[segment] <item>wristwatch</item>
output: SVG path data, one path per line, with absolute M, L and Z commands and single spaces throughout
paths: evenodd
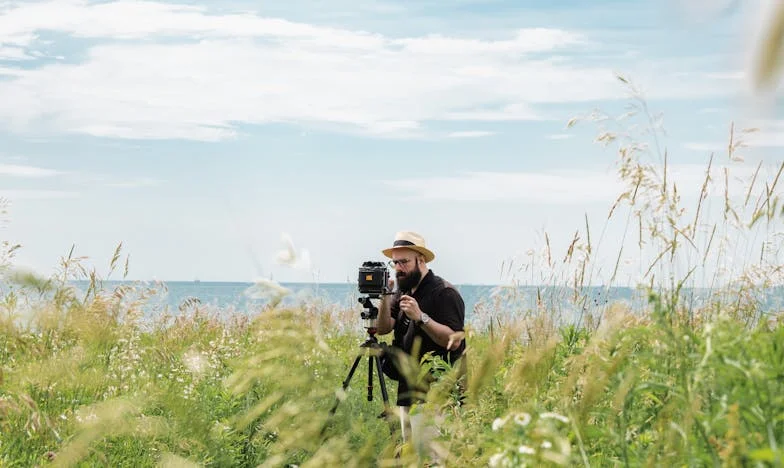
M 416 322 L 419 326 L 427 324 L 430 320 L 430 318 L 426 313 L 422 312 L 421 315 L 420 320 Z

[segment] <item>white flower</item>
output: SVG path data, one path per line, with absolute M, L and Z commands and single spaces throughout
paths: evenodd
M 533 455 L 536 453 L 535 449 L 525 445 L 521 445 L 518 449 L 518 452 L 521 454 Z
M 492 429 L 493 431 L 497 431 L 505 425 L 508 419 L 508 416 L 504 418 L 497 418 L 493 421 L 492 425 Z
M 519 425 L 522 426 L 527 426 L 531 421 L 531 415 L 528 413 L 522 412 L 524 413 L 519 413 L 514 416 L 514 422 Z
M 281 239 L 285 245 L 285 248 L 277 253 L 276 258 L 279 264 L 284 264 L 296 269 L 302 269 L 308 271 L 311 269 L 310 253 L 307 249 L 303 249 L 298 253 L 293 242 L 291 237 L 286 233 L 281 233 Z
M 491 456 L 488 462 L 489 466 L 492 467 L 497 467 L 502 465 L 500 464 L 504 461 L 505 455 L 502 453 L 498 453 L 492 456 Z
M 545 449 L 548 449 L 552 448 L 552 443 L 549 441 L 544 441 L 541 443 L 541 447 Z
M 564 423 L 568 423 L 569 419 L 565 416 L 556 413 L 550 412 L 546 412 L 541 414 L 540 413 L 540 418 L 543 419 L 556 419 Z
M 199 352 L 194 350 L 189 350 L 183 357 L 183 362 L 186 368 L 193 374 L 199 376 L 203 374 L 208 364 L 203 354 Z

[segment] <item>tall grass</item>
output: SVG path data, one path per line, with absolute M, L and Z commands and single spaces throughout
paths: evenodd
M 778 299 L 775 293 L 784 280 L 781 240 L 782 191 L 784 163 L 767 164 L 760 158 L 754 165 L 747 161 L 747 137 L 758 130 L 754 128 L 737 129 L 731 121 L 728 126 L 726 152 L 705 154 L 705 165 L 673 165 L 666 143 L 666 134 L 663 115 L 651 113 L 644 96 L 631 80 L 619 75 L 618 80 L 628 91 L 629 103 L 621 114 L 613 115 L 597 110 L 570 120 L 566 126 L 594 125 L 597 132 L 594 142 L 616 153 L 615 165 L 620 192 L 604 218 L 575 220 L 576 229 L 567 246 L 555 247 L 546 231 L 541 247 L 529 249 L 525 258 L 503 265 L 504 279 L 509 285 L 499 292 L 500 299 L 488 308 L 497 312 L 506 303 L 520 304 L 524 286 L 537 285 L 535 302 L 527 308 L 534 314 L 543 308 L 560 323 L 595 323 L 610 304 L 610 292 L 613 287 L 637 288 L 639 301 L 632 304 L 642 313 L 646 308 L 647 292 L 652 291 L 669 295 L 669 302 L 688 301 L 687 307 L 705 314 L 716 308 L 741 316 L 746 323 L 762 320 L 770 299 Z M 607 236 L 613 232 L 622 232 L 620 238 Z
M 367 361 L 363 360 L 346 393 L 340 388 L 365 332 L 345 325 L 358 322 L 357 311 L 304 305 L 283 307 L 277 299 L 257 311 L 229 314 L 192 301 L 184 302 L 176 314 L 143 321 L 142 306 L 166 285 L 125 285 L 107 290 L 100 274 L 83 266 L 83 259 L 70 252 L 50 279 L 19 271 L 12 266 L 15 246 L 5 242 L 0 257 L 4 281 L 0 343 L 0 462 L 5 466 L 420 466 L 429 462 L 450 466 L 652 466 L 673 465 L 780 466 L 784 461 L 784 332 L 778 312 L 763 309 L 760 297 L 780 284 L 777 220 L 781 215 L 779 167 L 767 174 L 759 164 L 737 187 L 729 171 L 740 165 L 743 131 L 730 130 L 727 154 L 708 157 L 704 177 L 693 186 L 678 185 L 658 123 L 629 81 L 621 79 L 633 91 L 632 108 L 617 118 L 597 112 L 569 124 L 599 124 L 597 142 L 617 151 L 618 177 L 624 188 L 598 228 L 586 217 L 561 255 L 546 235 L 544 245 L 530 256 L 526 276 L 534 270 L 541 285 L 533 307 L 521 308 L 514 282 L 479 307 L 468 331 L 467 376 L 458 382 L 459 370 L 437 361 L 423 363 L 418 375 L 428 371 L 441 378 L 429 390 L 427 402 L 412 409 L 438 430 L 438 436 L 426 448 L 401 440 L 396 412 L 385 413 L 377 384 L 372 401 L 367 401 Z M 592 285 L 613 286 L 632 273 L 622 260 L 633 250 L 644 307 L 598 300 Z M 621 243 L 606 243 L 603 234 L 610 222 L 620 222 L 626 234 Z M 106 276 L 127 270 L 120 245 L 111 256 Z M 571 300 L 579 315 L 563 315 L 551 305 Z M 81 293 L 71 286 L 71 279 L 89 279 L 88 291 Z M 698 301 L 684 291 L 698 288 L 704 299 Z M 507 272 L 513 277 L 522 267 L 507 265 Z M 692 205 L 685 205 L 685 193 L 692 193 Z M 338 400 L 337 412 L 330 418 L 329 409 Z M 387 381 L 393 403 L 395 387 Z

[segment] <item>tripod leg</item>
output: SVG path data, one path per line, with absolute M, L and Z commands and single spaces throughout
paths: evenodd
M 375 361 L 378 374 L 379 383 L 381 390 L 384 406 L 384 411 L 380 417 L 382 417 L 388 422 L 391 435 L 395 438 L 395 428 L 394 419 L 390 419 L 391 411 L 387 389 L 381 363 L 381 357 L 378 355 L 373 356 Z M 403 428 L 401 425 L 401 434 L 405 442 L 405 433 L 402 432 Z M 396 458 L 399 458 L 400 454 L 396 454 Z M 401 418 L 401 424 L 405 421 Z
M 389 405 L 389 401 L 388 394 L 383 373 L 381 366 L 381 360 L 379 355 L 374 356 L 378 372 L 379 384 L 381 389 L 383 400 L 385 405 L 385 409 L 388 409 Z
M 367 397 L 367 401 L 372 401 L 373 395 L 373 365 L 374 361 L 372 355 L 368 355 L 368 374 Z
M 343 383 L 342 387 L 344 391 L 347 389 L 359 363 L 362 357 L 362 354 L 358 354 L 355 359 L 351 368 L 346 378 Z M 334 415 L 340 402 L 339 398 L 336 400 L 334 405 L 330 411 L 329 415 Z
M 355 371 L 362 357 L 362 354 L 358 354 L 355 359 L 346 379 L 343 383 L 343 390 L 345 390 L 349 385 Z

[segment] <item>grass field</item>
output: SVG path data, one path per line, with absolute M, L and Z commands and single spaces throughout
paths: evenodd
M 357 311 L 274 306 L 229 317 L 193 304 L 183 304 L 180 314 L 151 323 L 141 320 L 141 304 L 154 292 L 142 286 L 104 290 L 98 274 L 81 267 L 81 259 L 68 254 L 54 278 L 40 278 L 14 269 L 13 245 L 5 242 L 2 257 L 5 287 L 0 305 L 0 466 L 422 466 L 434 453 L 444 466 L 777 466 L 784 464 L 784 333 L 779 314 L 759 310 L 759 294 L 782 283 L 776 222 L 781 213 L 776 189 L 781 169 L 766 180 L 758 169 L 742 191 L 732 191 L 727 176 L 687 189 L 698 195 L 697 206 L 683 207 L 679 194 L 687 191 L 668 182 L 667 153 L 639 143 L 637 136 L 602 127 L 598 142 L 618 146 L 618 174 L 629 188 L 610 209 L 608 221 L 620 218 L 639 238 L 632 241 L 647 258 L 640 283 L 649 286 L 649 306 L 635 311 L 621 304 L 609 304 L 566 324 L 545 307 L 501 313 L 504 303 L 486 304 L 483 325 L 469 327 L 465 392 L 460 399 L 453 370 L 437 362 L 423 366 L 441 378 L 428 394 L 428 403 L 413 409 L 440 431 L 432 446 L 422 450 L 397 438 L 398 421 L 378 418 L 383 409 L 378 386 L 371 402 L 366 399 L 366 365 L 364 361 L 346 394 L 338 390 L 364 336 Z M 578 304 L 603 247 L 586 222 L 585 228 L 555 261 L 550 244 L 543 247 L 540 267 L 549 283 L 571 286 Z M 708 284 L 713 295 L 698 308 L 682 301 L 678 292 L 697 278 Z M 82 296 L 68 286 L 68 279 L 91 278 L 93 287 Z M 732 134 L 726 160 L 739 159 L 742 139 Z M 123 268 L 120 247 L 110 260 L 110 274 Z M 337 395 L 342 399 L 333 418 L 328 415 Z M 740 261 L 725 265 L 730 248 Z M 647 111 L 639 100 L 636 108 L 647 122 Z M 707 203 L 718 192 L 719 205 Z M 395 386 L 387 380 L 394 403 Z M 707 219 L 712 208 L 719 217 Z
M 21 329 L 6 322 L 0 343 L 4 362 L 0 398 L 0 456 L 3 466 L 71 465 L 130 466 L 182 466 L 193 464 L 216 466 L 351 466 L 420 464 L 417 452 L 390 435 L 389 425 L 377 417 L 383 408 L 377 385 L 372 402 L 366 401 L 364 361 L 332 420 L 326 417 L 362 337 L 360 333 L 336 332 L 336 324 L 317 322 L 303 310 L 269 310 L 252 319 L 220 320 L 196 313 L 148 328 L 116 317 L 113 301 L 98 295 L 84 302 L 73 297 L 42 311 L 34 329 Z M 642 317 L 622 308 L 610 308 L 601 325 L 592 330 L 573 327 L 553 329 L 542 318 L 470 333 L 469 376 L 462 405 L 444 368 L 442 385 L 432 387 L 429 403 L 418 410 L 440 427 L 437 450 L 451 466 L 519 466 L 519 462 L 595 466 L 622 465 L 754 465 L 753 461 L 781 463 L 784 426 L 784 327 L 772 320 L 750 327 L 726 313 L 707 320 L 694 320 L 684 311 L 653 296 L 653 313 Z

